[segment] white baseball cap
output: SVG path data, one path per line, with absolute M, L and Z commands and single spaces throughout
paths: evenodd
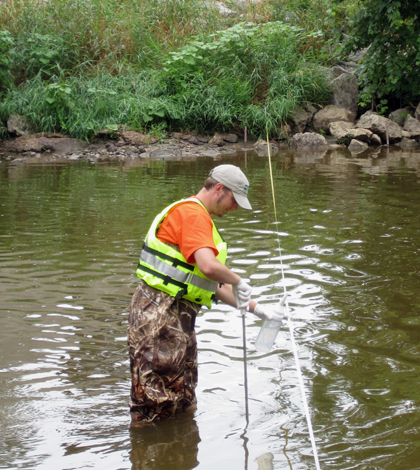
M 216 167 L 210 172 L 209 176 L 219 183 L 223 184 L 227 188 L 232 191 L 234 197 L 238 205 L 243 209 L 252 210 L 252 208 L 247 197 L 249 188 L 249 181 L 241 170 L 241 169 L 233 165 L 225 164 Z

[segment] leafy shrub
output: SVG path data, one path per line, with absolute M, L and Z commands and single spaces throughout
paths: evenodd
M 10 32 L 6 30 L 0 32 L 0 94 L 4 91 L 11 85 L 12 81 L 11 67 L 12 65 L 11 55 L 11 51 L 14 45 L 14 39 Z
M 54 75 L 58 75 L 61 70 L 70 69 L 76 65 L 76 55 L 74 47 L 69 47 L 64 38 L 53 34 L 41 34 L 35 32 L 27 34 L 22 34 L 18 36 L 14 50 L 14 70 L 17 81 L 18 80 L 31 78 L 40 73 L 45 80 Z
M 351 37 L 344 43 L 343 50 L 344 54 L 368 48 L 358 71 L 361 91 L 360 97 L 364 107 L 375 103 L 381 112 L 385 112 L 388 108 L 389 97 L 395 97 L 402 101 L 411 102 L 420 98 L 420 0 L 366 0 L 361 2 L 361 9 L 352 18 L 349 24 L 349 30 Z
M 133 129 L 145 130 L 152 127 L 167 125 L 170 129 L 181 128 L 195 129 L 200 131 L 227 130 L 232 127 L 248 126 L 249 133 L 257 137 L 265 134 L 266 122 L 270 135 L 276 136 L 278 127 L 287 121 L 295 107 L 307 101 L 322 103 L 329 97 L 329 83 L 324 72 L 311 62 L 311 57 L 298 53 L 297 46 L 306 38 L 300 29 L 280 23 L 265 24 L 261 26 L 247 23 L 193 41 L 176 52 L 171 53 L 166 61 L 164 70 L 150 70 L 139 73 L 133 72 L 115 76 L 103 73 L 91 78 L 70 77 L 63 73 L 54 77 L 48 82 L 42 81 L 43 69 L 33 78 L 27 81 L 17 90 L 10 91 L 0 106 L 0 116 L 6 116 L 12 112 L 26 115 L 44 131 L 63 131 L 74 137 L 90 139 L 99 129 L 125 124 Z
M 173 95 L 184 96 L 187 90 L 195 89 L 198 104 L 202 95 L 203 99 L 202 110 L 206 120 L 192 116 L 194 122 L 206 122 L 216 128 L 224 129 L 233 124 L 247 125 L 255 137 L 264 134 L 266 118 L 270 134 L 275 136 L 277 127 L 288 120 L 295 107 L 307 101 L 324 103 L 330 94 L 330 83 L 324 71 L 312 62 L 310 53 L 306 54 L 299 53 L 299 47 L 309 38 L 315 36 L 306 34 L 299 28 L 279 22 L 260 24 L 248 23 L 238 24 L 231 28 L 213 34 L 200 40 L 196 39 L 176 52 L 171 52 L 164 69 Z M 201 84 L 196 88 L 193 84 Z

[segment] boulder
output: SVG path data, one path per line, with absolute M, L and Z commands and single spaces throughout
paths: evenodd
M 224 146 L 225 144 L 225 142 L 223 138 L 223 135 L 219 133 L 215 133 L 214 137 L 211 139 L 209 143 L 215 145 L 220 146 Z
M 331 135 L 335 136 L 346 130 L 354 128 L 354 127 L 353 123 L 345 121 L 335 121 L 337 122 L 332 122 L 330 125 L 329 132 L 330 130 Z
M 344 73 L 333 79 L 332 86 L 332 94 L 330 100 L 330 104 L 347 110 L 352 113 L 352 120 L 356 119 L 358 108 L 358 79 L 356 75 L 352 73 Z
M 366 143 L 356 139 L 353 139 L 350 143 L 350 144 L 348 148 L 351 153 L 359 153 L 363 152 L 368 149 L 368 145 Z
M 225 142 L 232 143 L 237 143 L 239 139 L 237 135 L 232 133 L 231 134 L 223 133 L 215 133 L 214 137 L 211 139 L 209 143 L 221 146 L 225 145 Z
M 420 137 L 420 121 L 408 115 L 404 123 L 404 129 L 405 131 L 410 133 L 411 137 L 415 138 Z
M 420 103 L 419 103 L 415 111 L 414 116 L 416 119 L 420 121 Z
M 34 130 L 31 124 L 28 119 L 24 116 L 13 114 L 11 114 L 7 122 L 7 131 L 11 134 L 19 136 L 25 136 L 33 134 Z
M 420 145 L 418 144 L 416 140 L 403 137 L 401 141 L 395 144 L 401 148 L 406 149 L 418 148 Z
M 344 74 L 349 72 L 341 66 L 336 65 L 331 68 L 331 72 L 332 76 L 333 79 L 337 78 L 344 73 Z
M 355 114 L 346 109 L 338 107 L 334 105 L 328 105 L 316 113 L 313 118 L 313 126 L 315 131 L 322 131 L 329 132 L 330 124 L 337 121 L 354 122 Z
M 386 142 L 386 136 L 388 131 L 389 138 L 389 142 L 392 143 L 398 142 L 402 137 L 402 131 L 401 127 L 389 119 L 379 115 L 371 111 L 369 111 L 362 115 L 360 119 L 356 125 L 356 128 L 360 128 L 367 129 L 380 136 L 381 140 Z
M 294 111 L 291 118 L 293 123 L 293 128 L 295 132 L 300 133 L 304 131 L 310 121 L 312 117 L 305 109 L 301 108 L 298 108 L 294 110 Z
M 314 106 L 309 104 L 306 108 L 296 108 L 292 115 L 293 131 L 296 133 L 302 133 L 306 128 L 311 121 L 313 117 L 317 110 Z
M 337 122 L 330 125 L 330 131 L 333 136 L 336 137 L 336 142 L 347 140 L 349 142 L 353 139 L 357 139 L 361 141 L 369 143 L 371 139 L 373 133 L 367 129 L 363 129 L 349 128 L 346 126 L 350 123 Z
M 153 137 L 134 131 L 127 131 L 121 133 L 121 136 L 125 143 L 131 145 L 137 146 L 147 144 L 152 144 L 157 142 L 157 138 Z
M 382 141 L 380 137 L 376 134 L 372 134 L 370 142 L 373 145 L 382 145 Z
M 412 114 L 412 112 L 410 107 L 404 107 L 390 113 L 388 118 L 400 126 L 403 127 L 405 121 L 407 116 Z
M 172 132 L 171 134 L 171 138 L 179 140 L 181 140 L 184 134 L 180 132 Z
M 190 143 L 194 145 L 201 145 L 201 143 L 197 137 L 195 136 L 191 136 L 189 140 L 187 141 Z
M 293 132 L 291 126 L 288 124 L 283 124 L 277 129 L 278 131 L 279 139 L 284 139 L 282 140 L 288 139 L 292 136 Z
M 48 136 L 42 133 L 29 136 L 21 136 L 12 141 L 5 142 L 4 146 L 6 150 L 17 153 L 32 152 L 39 152 L 50 151 L 62 153 L 81 152 L 88 145 L 84 141 L 80 141 L 76 139 L 68 138 L 60 138 Z
M 303 148 L 312 147 L 319 147 L 328 146 L 328 142 L 326 141 L 325 137 L 319 134 L 307 132 L 308 133 L 298 133 L 293 136 L 290 142 L 290 147 L 295 150 Z
M 225 142 L 232 143 L 237 143 L 238 141 L 238 137 L 236 134 L 230 133 L 232 134 L 222 134 L 222 137 Z
M 256 150 L 265 154 L 268 154 L 268 148 L 267 141 L 263 139 L 259 139 L 254 145 L 255 150 Z M 279 148 L 275 145 L 273 143 L 269 143 L 270 154 L 272 155 L 278 152 Z

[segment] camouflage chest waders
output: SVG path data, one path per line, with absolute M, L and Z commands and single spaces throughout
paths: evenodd
M 130 351 L 130 364 L 132 379 L 130 412 L 133 420 L 150 422 L 160 419 L 174 416 L 176 412 L 184 410 L 196 404 L 195 390 L 197 383 L 197 345 L 194 327 L 196 317 L 201 305 L 182 299 L 178 300 L 163 292 L 148 286 L 144 281 L 140 281 L 131 301 L 128 328 L 128 343 Z

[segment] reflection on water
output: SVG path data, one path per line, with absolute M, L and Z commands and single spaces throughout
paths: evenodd
M 168 468 L 176 470 L 184 470 L 196 468 L 199 463 L 197 459 L 198 447 L 200 440 L 198 428 L 192 412 L 188 411 L 175 419 L 161 422 L 161 423 L 137 427 L 133 424 L 130 429 L 131 445 L 130 457 L 132 464 L 132 470 L 155 470 Z
M 254 343 L 262 323 L 251 315 L 247 317 L 247 340 L 250 424 L 244 435 L 245 422 L 241 322 L 239 312 L 220 304 L 196 318 L 199 349 L 198 409 L 194 412 L 149 427 L 131 428 L 128 407 L 130 382 L 125 333 L 130 299 L 136 285 L 135 268 L 142 241 L 156 211 L 178 198 L 196 193 L 215 162 L 210 157 L 188 162 L 166 158 L 119 163 L 0 163 L 0 358 L 1 403 L 0 408 L 0 468 L 149 469 L 260 469 L 311 469 L 314 464 L 287 328 L 281 330 L 274 349 L 266 355 L 255 351 Z M 250 181 L 253 210 L 231 213 L 216 222 L 229 246 L 229 266 L 252 283 L 254 299 L 275 303 L 283 291 L 277 232 L 282 243 L 285 280 L 321 467 L 325 469 L 419 469 L 420 394 L 417 382 L 420 371 L 419 263 L 420 153 L 382 148 L 376 156 L 352 155 L 342 151 L 294 154 L 282 151 L 272 159 L 279 225 L 274 222 L 267 158 L 250 153 L 225 157 L 223 162 L 245 166 Z

